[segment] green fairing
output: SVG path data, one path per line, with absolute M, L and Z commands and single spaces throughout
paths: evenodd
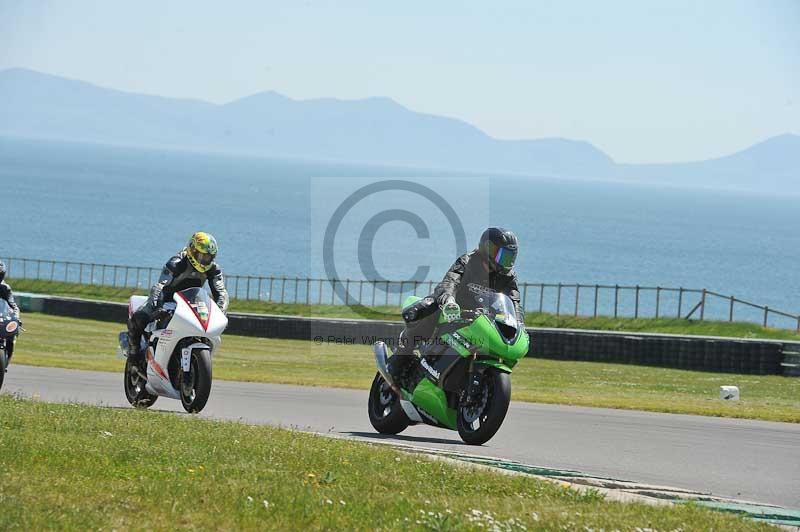
M 512 369 L 520 359 L 526 356 L 529 348 L 529 335 L 523 331 L 512 345 L 506 343 L 492 321 L 486 316 L 480 316 L 470 325 L 460 329 L 455 333 L 478 349 L 478 351 L 484 353 L 493 358 L 498 358 L 502 360 L 482 360 L 481 363 L 491 366 L 510 373 Z M 441 337 L 457 352 L 464 357 L 471 355 L 470 348 L 452 334 L 446 334 Z M 420 297 L 411 295 L 404 300 L 404 308 L 409 306 L 419 301 Z M 446 323 L 443 316 L 439 317 L 439 324 Z
M 412 403 L 433 417 L 440 423 L 448 428 L 455 430 L 457 429 L 456 410 L 452 409 L 447 406 L 447 399 L 443 390 L 439 388 L 426 378 L 421 380 L 414 390 L 412 397 Z
M 494 358 L 499 358 L 506 363 L 508 370 L 516 364 L 518 360 L 526 356 L 529 346 L 528 334 L 523 331 L 513 344 L 507 344 L 495 326 L 485 314 L 473 321 L 470 325 L 460 329 L 456 333 L 468 342 L 480 352 Z M 463 356 L 469 356 L 469 350 L 461 346 L 457 340 L 446 334 L 442 338 Z M 488 364 L 502 369 L 502 364 Z M 440 318 L 440 323 L 445 322 Z

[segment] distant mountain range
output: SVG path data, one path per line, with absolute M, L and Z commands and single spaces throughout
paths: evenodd
M 525 174 L 540 176 L 616 179 L 752 189 L 795 190 L 800 182 L 800 136 L 787 134 L 775 137 L 729 156 L 711 160 L 676 164 L 642 165 L 616 164 L 609 156 L 588 142 L 556 138 L 514 141 L 494 139 L 472 125 L 459 120 L 414 112 L 385 97 L 349 101 L 333 99 L 294 100 L 273 92 L 263 92 L 222 105 L 195 100 L 166 98 L 125 92 L 24 69 L 0 70 L 0 135 L 156 147 L 238 152 L 264 156 L 324 159 L 381 164 Z

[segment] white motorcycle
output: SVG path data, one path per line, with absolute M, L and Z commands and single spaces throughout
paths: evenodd
M 159 395 L 181 400 L 184 409 L 191 413 L 200 412 L 206 404 L 210 394 L 212 381 L 212 357 L 221 344 L 221 335 L 227 326 L 229 320 L 203 288 L 191 288 L 174 293 L 172 302 L 164 303 L 162 312 L 145 328 L 140 347 L 145 353 L 146 368 L 145 373 L 130 359 L 126 360 L 124 380 L 125 396 L 133 406 L 146 408 L 154 404 Z M 129 316 L 147 301 L 146 296 L 131 296 L 129 304 Z M 127 359 L 128 345 L 127 331 L 119 334 L 119 355 Z

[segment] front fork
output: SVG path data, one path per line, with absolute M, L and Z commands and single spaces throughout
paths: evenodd
M 465 389 L 464 400 L 465 403 L 470 404 L 477 400 L 481 391 L 481 386 L 482 372 L 479 365 L 475 363 L 477 356 L 474 352 L 470 359 L 467 377 L 467 385 Z
M 182 377 L 181 382 L 183 387 L 191 386 L 192 381 L 191 378 L 191 359 L 192 349 L 189 347 L 185 347 L 181 349 L 181 363 Z

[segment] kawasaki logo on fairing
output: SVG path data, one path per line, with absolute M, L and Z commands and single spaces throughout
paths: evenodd
M 423 358 L 421 361 L 421 364 L 434 378 L 438 380 L 440 377 L 440 372 L 439 372 L 429 365 L 427 361 Z

